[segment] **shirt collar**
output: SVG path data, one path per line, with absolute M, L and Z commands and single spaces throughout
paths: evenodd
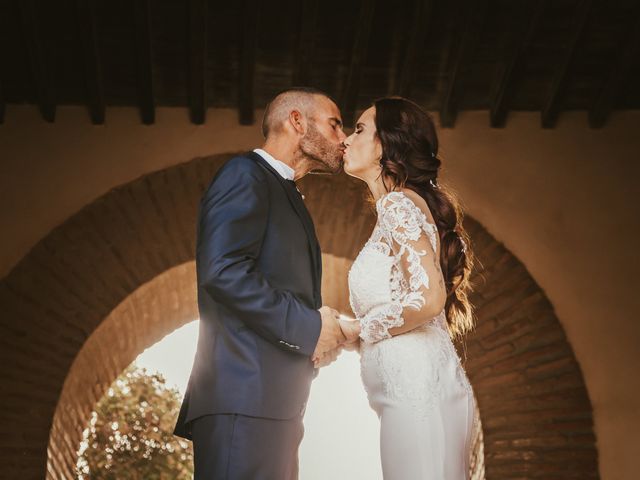
M 288 180 L 294 180 L 295 171 L 288 165 L 274 158 L 274 157 L 264 150 L 259 148 L 252 150 L 258 154 L 266 161 L 284 178 Z

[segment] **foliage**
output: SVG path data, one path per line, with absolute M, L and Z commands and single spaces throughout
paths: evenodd
M 84 439 L 78 453 L 77 475 L 79 480 L 158 480 L 171 479 L 182 480 L 191 479 L 193 475 L 192 447 L 189 441 L 171 435 L 180 406 L 180 395 L 177 389 L 168 387 L 163 376 L 158 373 L 150 373 L 138 367 L 134 363 L 121 374 L 98 403 L 91 417 L 90 424 L 84 433 Z

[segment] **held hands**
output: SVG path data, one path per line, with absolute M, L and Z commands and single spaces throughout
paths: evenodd
M 337 359 L 343 348 L 350 350 L 355 349 L 358 342 L 358 337 L 360 330 L 359 322 L 341 319 L 337 311 L 324 305 L 319 311 L 321 315 L 322 325 L 319 339 L 314 353 L 311 358 L 316 368 L 319 368 L 328 365 Z
M 349 351 L 358 350 L 359 352 L 360 344 L 360 340 L 359 336 L 361 327 L 360 326 L 360 322 L 357 320 L 349 320 L 345 318 L 339 318 L 340 327 L 343 333 L 347 339 L 343 346 L 344 349 Z
M 327 366 L 335 361 L 341 352 L 342 352 L 343 346 L 339 346 L 333 350 L 327 352 L 319 357 L 314 357 L 313 362 L 315 368 L 321 368 Z
M 339 322 L 339 315 L 336 310 L 326 306 L 322 306 L 319 310 L 322 322 L 320 335 L 314 352 L 311 359 L 314 361 L 327 353 L 336 349 L 346 340 L 346 336 L 342 332 Z

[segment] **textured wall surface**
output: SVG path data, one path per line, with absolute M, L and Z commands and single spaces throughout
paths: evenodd
M 111 191 L 79 212 L 40 242 L 0 284 L 1 299 L 12 321 L 3 323 L 3 362 L 0 373 L 10 395 L 1 416 L 8 460 L 3 471 L 22 478 L 41 478 L 47 464 L 49 478 L 70 478 L 75 461 L 75 452 L 93 404 L 140 351 L 195 316 L 193 256 L 197 202 L 212 173 L 229 155 L 196 160 L 149 175 Z M 477 223 L 468 218 L 468 226 L 481 266 L 475 279 L 478 286 L 473 299 L 478 311 L 478 330 L 468 338 L 466 367 L 477 395 L 484 428 L 485 467 L 488 478 L 592 478 L 597 477 L 597 456 L 590 403 L 578 364 L 548 300 L 520 262 Z M 350 263 L 370 231 L 374 220 L 361 186 L 342 175 L 336 178 L 310 177 L 302 184 L 325 254 L 324 300 L 349 314 L 345 281 Z
M 462 112 L 454 129 L 439 130 L 445 182 L 455 186 L 470 216 L 527 267 L 527 271 L 548 298 L 580 366 L 592 405 L 601 476 L 606 480 L 636 479 L 637 468 L 640 380 L 634 369 L 640 360 L 640 300 L 637 276 L 640 260 L 632 241 L 640 235 L 639 185 L 640 111 L 614 113 L 605 129 L 589 130 L 584 113 L 565 112 L 554 130 L 541 129 L 538 112 L 510 114 L 507 129 L 489 129 L 487 112 Z M 258 126 L 239 127 L 235 111 L 210 109 L 205 126 L 190 125 L 186 109 L 159 107 L 155 126 L 140 125 L 137 109 L 110 107 L 106 125 L 90 126 L 83 107 L 60 107 L 55 125 L 44 123 L 34 107 L 10 105 L 0 132 L 0 277 L 4 277 L 32 252 L 30 263 L 39 262 L 51 271 L 24 279 L 24 290 L 14 289 L 20 268 L 15 271 L 12 295 L 21 296 L 20 307 L 57 340 L 54 346 L 42 342 L 40 350 L 28 350 L 19 328 L 25 317 L 17 314 L 15 304 L 5 304 L 6 286 L 0 293 L 0 342 L 14 350 L 0 350 L 6 369 L 1 375 L 18 382 L 14 391 L 3 395 L 3 402 L 14 405 L 22 389 L 34 384 L 16 369 L 40 369 L 43 374 L 58 364 L 71 365 L 66 346 L 73 340 L 74 349 L 130 292 L 129 288 L 100 284 L 80 288 L 72 305 L 88 315 L 70 314 L 48 320 L 60 310 L 40 306 L 36 299 L 46 287 L 54 296 L 65 293 L 67 276 L 52 286 L 42 279 L 60 272 L 47 267 L 48 251 L 39 242 L 56 249 L 66 243 L 75 245 L 74 215 L 116 187 L 197 157 L 252 148 L 262 142 Z M 113 257 L 108 251 L 86 262 L 74 256 L 91 250 L 75 246 L 56 260 L 72 266 L 87 284 Z M 144 239 L 132 237 L 129 249 L 142 241 L 148 244 L 157 273 L 168 267 L 162 253 L 152 253 L 163 238 L 163 226 Z M 103 229 L 129 224 L 125 213 L 92 219 L 98 233 L 89 237 L 92 244 L 104 237 Z M 7 438 L 1 456 L 9 465 L 19 460 L 13 440 Z M 21 427 L 21 436 L 42 430 L 27 417 Z M 132 288 L 148 281 L 136 266 L 135 282 L 120 274 Z M 198 189 L 209 179 L 187 178 L 185 190 Z M 66 223 L 68 239 L 56 240 L 54 228 Z M 72 333 L 58 334 L 57 324 L 78 324 Z M 41 397 L 51 396 L 48 376 L 39 386 Z M 336 235 L 332 248 L 350 250 L 339 244 L 352 241 Z M 50 362 L 36 367 L 33 351 Z M 135 254 L 125 257 L 132 266 L 141 263 Z M 86 304 L 99 308 L 100 319 L 95 318 Z M 182 258 L 190 246 L 175 246 Z M 329 274 L 338 282 L 345 280 L 337 271 Z M 335 256 L 334 261 L 348 263 L 347 257 Z M 42 411 L 32 408 L 29 415 L 38 417 Z M 312 204 L 317 223 L 323 220 Z M 184 230 L 191 220 L 184 218 L 185 227 L 171 226 Z M 347 222 L 338 228 L 354 228 Z M 337 210 L 353 207 L 341 204 Z M 111 289 L 121 291 L 115 298 Z

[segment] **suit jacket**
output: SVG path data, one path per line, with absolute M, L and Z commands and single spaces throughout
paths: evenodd
M 197 417 L 208 414 L 233 413 L 264 418 L 287 419 L 300 415 L 304 411 L 312 379 L 317 373 L 310 359 L 320 334 L 321 278 L 321 255 L 312 220 L 295 186 L 283 178 L 257 153 L 250 152 L 230 159 L 212 180 L 200 203 L 198 219 L 196 254 L 197 290 L 200 321 L 198 344 L 193 367 L 174 433 L 185 438 L 191 438 L 189 423 Z

